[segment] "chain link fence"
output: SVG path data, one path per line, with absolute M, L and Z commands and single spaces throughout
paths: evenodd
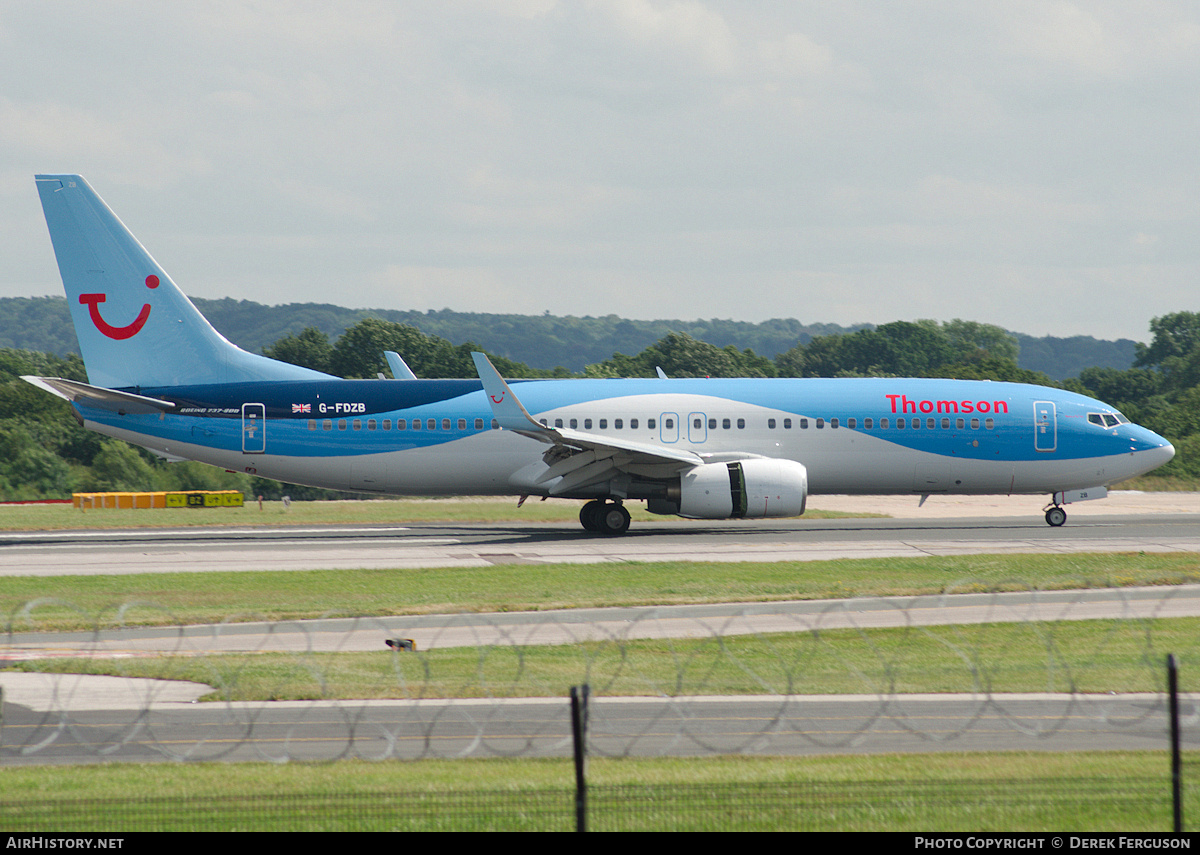
M 592 756 L 805 755 L 879 752 L 1166 749 L 1165 652 L 1175 652 L 1185 668 L 1200 659 L 1200 641 L 1177 589 L 1131 589 L 1121 592 L 1043 592 L 747 606 L 728 610 L 626 609 L 577 614 L 340 618 L 272 624 L 233 622 L 214 627 L 98 625 L 86 632 L 38 632 L 38 618 L 71 606 L 41 601 L 16 613 L 3 648 L 4 719 L 0 727 L 0 763 L 7 765 L 128 761 L 301 761 L 567 757 L 572 752 L 566 687 L 588 683 L 592 693 L 588 746 Z M 1171 827 L 1170 778 L 1165 764 L 1163 779 L 1060 779 L 992 782 L 862 781 L 588 787 L 590 830 L 905 828 L 909 815 L 946 829 L 1034 827 L 1045 810 L 1100 827 L 1133 807 Z M 0 802 L 0 819 L 8 829 L 155 829 L 549 829 L 574 827 L 574 790 L 394 792 L 165 800 Z M 1194 728 L 1198 711 L 1185 697 L 1183 727 Z

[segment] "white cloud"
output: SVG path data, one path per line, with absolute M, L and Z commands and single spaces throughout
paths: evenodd
M 1194 149 L 1200 118 L 1194 92 L 1200 57 L 1200 13 L 1188 3 L 1055 2 L 755 4 L 725 0 L 597 0 L 590 2 L 479 0 L 454 4 L 214 2 L 166 5 L 150 17 L 134 2 L 33 4 L 0 0 L 0 203 L 32 226 L 0 231 L 0 295 L 28 287 L 32 240 L 42 267 L 48 252 L 29 175 L 44 170 L 80 171 L 196 293 L 282 301 L 325 300 L 443 308 L 762 318 L 787 314 L 833 322 L 964 316 L 1026 329 L 1053 321 L 1061 333 L 1144 335 L 1151 313 L 1192 308 L 1186 283 L 1199 277 L 1200 183 Z

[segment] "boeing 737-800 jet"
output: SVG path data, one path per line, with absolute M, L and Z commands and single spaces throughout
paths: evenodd
M 1048 494 L 1046 521 L 1062 526 L 1065 502 L 1104 496 L 1107 485 L 1152 470 L 1173 458 L 1171 443 L 1096 400 L 1060 390 L 1023 384 L 935 379 L 668 379 L 542 380 L 507 384 L 484 354 L 474 354 L 478 378 L 458 380 L 346 380 L 243 351 L 218 334 L 86 182 L 78 175 L 38 175 L 36 180 L 90 383 L 35 377 L 25 379 L 70 401 L 85 427 L 146 447 L 164 458 L 194 460 L 282 481 L 356 492 L 415 495 L 520 495 L 586 500 L 579 515 L 585 530 L 623 534 L 630 523 L 625 501 L 645 501 L 649 512 L 704 519 L 800 516 L 810 494 Z

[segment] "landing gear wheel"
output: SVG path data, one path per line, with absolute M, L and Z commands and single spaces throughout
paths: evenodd
M 631 521 L 630 514 L 621 504 L 613 503 L 605 503 L 597 515 L 599 526 L 599 531 L 604 534 L 613 536 L 622 535 L 627 532 Z
M 580 521 L 584 529 L 591 532 L 600 532 L 600 515 L 604 509 L 605 503 L 597 500 L 589 502 L 582 506 L 579 516 Z
M 1056 506 L 1046 510 L 1045 517 L 1047 524 L 1053 527 L 1060 527 L 1065 523 L 1067 516 L 1066 512 L 1060 507 Z

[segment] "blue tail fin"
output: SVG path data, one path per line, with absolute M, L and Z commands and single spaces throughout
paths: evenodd
M 78 340 L 91 384 L 112 388 L 151 387 L 264 380 L 325 379 L 328 375 L 242 351 L 217 332 L 80 175 L 36 175 L 37 184 Z

